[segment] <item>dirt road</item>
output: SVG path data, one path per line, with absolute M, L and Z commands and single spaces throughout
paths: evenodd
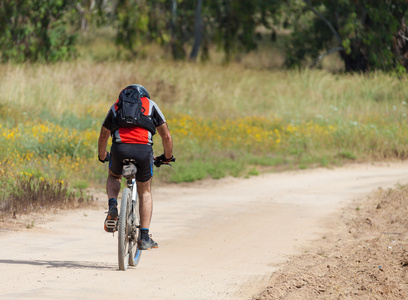
M 355 165 L 332 169 L 321 169 L 261 175 L 247 179 L 230 178 L 216 181 L 211 180 L 187 185 L 175 185 L 154 188 L 155 207 L 151 230 L 153 237 L 159 244 L 159 248 L 144 252 L 138 267 L 124 272 L 117 269 L 117 238 L 103 231 L 105 199 L 101 199 L 100 209 L 84 209 L 53 216 L 54 220 L 18 232 L 0 231 L 0 299 L 121 299 L 129 296 L 133 299 L 248 299 L 268 285 L 268 280 L 278 265 L 299 252 L 312 239 L 320 238 L 329 218 L 334 217 L 341 207 L 379 187 L 391 187 L 398 183 L 404 184 L 408 182 L 408 163 L 384 163 L 372 165 Z

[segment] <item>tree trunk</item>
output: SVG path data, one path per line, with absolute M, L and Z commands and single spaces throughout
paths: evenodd
M 194 38 L 194 42 L 193 47 L 190 54 L 190 59 L 195 61 L 198 55 L 198 54 L 202 39 L 202 20 L 201 16 L 202 0 L 197 0 L 197 3 L 195 15 L 195 21 Z
M 176 40 L 176 25 L 177 7 L 177 0 L 172 0 L 172 9 L 171 28 L 171 39 L 170 46 L 171 44 L 172 54 L 174 59 L 177 59 L 178 55 L 177 45 Z
M 401 19 L 401 27 L 400 29 L 395 36 L 394 39 L 393 51 L 397 58 L 397 59 L 402 66 L 404 66 L 407 71 L 408 71 L 408 27 L 405 21 L 405 19 Z

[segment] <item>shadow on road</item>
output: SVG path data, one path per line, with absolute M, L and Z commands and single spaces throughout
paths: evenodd
M 36 260 L 5 260 L 0 259 L 0 264 L 6 264 L 4 265 L 10 264 L 25 265 L 44 266 L 48 268 L 55 268 L 78 269 L 94 269 L 101 270 L 103 269 L 108 270 L 112 270 L 118 269 L 116 265 L 91 262 L 65 261 L 58 261 Z

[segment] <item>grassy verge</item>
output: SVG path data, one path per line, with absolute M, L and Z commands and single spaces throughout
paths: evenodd
M 208 177 L 245 176 L 255 175 L 265 169 L 276 170 L 338 165 L 351 161 L 406 159 L 408 154 L 408 127 L 406 123 L 408 91 L 405 81 L 386 74 L 377 73 L 366 76 L 356 75 L 335 75 L 322 71 L 283 71 L 275 72 L 249 69 L 233 64 L 227 66 L 151 61 L 146 59 L 130 63 L 121 61 L 101 63 L 87 60 L 49 65 L 0 65 L 0 181 L 2 208 L 9 207 L 4 203 L 16 197 L 12 194 L 23 176 L 36 179 L 29 184 L 39 186 L 43 179 L 56 188 L 62 180 L 67 188 L 80 190 L 90 186 L 102 186 L 105 180 L 108 166 L 98 163 L 96 148 L 100 126 L 108 109 L 121 89 L 129 83 L 142 83 L 164 112 L 174 138 L 176 162 L 173 168 L 162 168 L 155 173 L 158 180 L 176 182 L 193 181 Z M 155 153 L 161 154 L 160 138 L 156 138 Z

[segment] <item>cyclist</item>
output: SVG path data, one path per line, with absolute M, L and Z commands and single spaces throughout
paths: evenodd
M 109 161 L 109 172 L 106 184 L 106 188 L 108 199 L 109 210 L 105 222 L 104 229 L 108 232 L 113 232 L 113 230 L 106 228 L 106 220 L 113 220 L 117 221 L 118 216 L 117 201 L 118 196 L 121 186 L 123 159 L 135 159 L 137 163 L 137 172 L 136 176 L 137 190 L 140 201 L 141 237 L 138 243 L 140 250 L 146 250 L 158 247 L 157 243 L 152 240 L 149 234 L 149 229 L 152 217 L 153 205 L 151 190 L 151 184 L 153 173 L 153 164 L 154 160 L 152 147 L 153 141 L 153 134 L 147 129 L 137 126 L 115 129 L 114 120 L 118 107 L 119 98 L 111 107 L 101 127 L 100 135 L 98 141 L 98 159 L 102 162 Z M 139 93 L 142 103 L 142 111 L 154 124 L 161 138 L 164 150 L 163 154 L 155 159 L 165 163 L 170 162 L 173 158 L 173 144 L 170 132 L 164 116 L 155 102 L 152 101 L 148 92 L 142 85 L 133 84 L 126 87 L 122 92 L 128 89 L 137 89 Z M 112 144 L 110 153 L 106 151 L 108 140 L 112 135 Z

